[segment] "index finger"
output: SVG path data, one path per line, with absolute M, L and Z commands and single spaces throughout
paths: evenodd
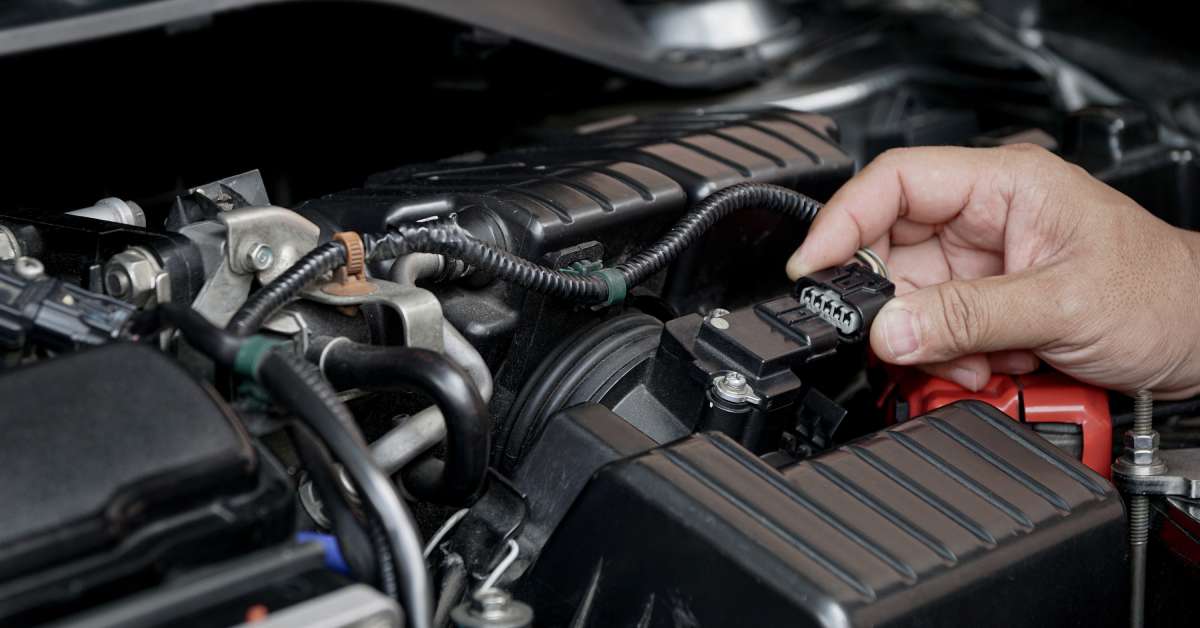
M 842 187 L 816 217 L 804 242 L 787 262 L 787 274 L 794 280 L 815 271 L 845 262 L 859 249 L 885 236 L 901 217 L 915 223 L 935 225 L 948 222 L 973 204 L 983 205 L 991 211 L 1006 212 L 1014 178 L 1006 165 L 1011 153 L 1002 148 L 922 147 L 890 150 L 882 154 Z

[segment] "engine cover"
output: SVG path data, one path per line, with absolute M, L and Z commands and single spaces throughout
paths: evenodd
M 1124 518 L 1117 492 L 1098 475 L 992 407 L 976 402 L 961 402 L 782 470 L 775 469 L 724 436 L 706 433 L 608 465 L 595 476 L 551 538 L 527 582 L 524 599 L 535 600 L 545 625 L 602 626 L 1109 626 L 1125 622 Z

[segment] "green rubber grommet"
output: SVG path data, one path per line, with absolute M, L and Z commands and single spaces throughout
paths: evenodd
M 614 268 L 603 268 L 593 271 L 591 274 L 598 276 L 605 282 L 608 288 L 608 296 L 606 300 L 602 305 L 606 306 L 623 302 L 627 295 L 628 288 L 624 275 L 618 270 Z
M 251 378 L 257 379 L 257 373 L 261 363 L 271 349 L 280 343 L 276 340 L 270 339 L 264 336 L 256 335 L 246 339 L 236 356 L 233 367 L 236 374 Z

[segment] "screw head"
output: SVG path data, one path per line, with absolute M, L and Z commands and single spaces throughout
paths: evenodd
M 730 390 L 737 391 L 745 390 L 747 384 L 745 376 L 738 372 L 730 372 L 724 376 L 724 383 Z
M 511 602 L 511 596 L 502 590 L 494 589 L 488 589 L 477 592 L 472 599 L 471 608 L 479 617 L 489 619 L 504 617 Z
M 713 327 L 720 330 L 725 330 L 730 327 L 730 323 L 723 318 L 714 318 L 709 321 Z
M 40 261 L 34 258 L 22 256 L 17 258 L 14 262 L 14 269 L 18 276 L 28 280 L 33 280 L 42 276 L 44 272 L 44 266 Z
M 247 255 L 247 262 L 250 267 L 257 271 L 261 271 L 266 270 L 272 266 L 274 262 L 274 254 L 272 248 L 268 245 L 264 243 L 256 243 L 250 250 Z

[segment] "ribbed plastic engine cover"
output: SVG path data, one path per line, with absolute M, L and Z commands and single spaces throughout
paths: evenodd
M 976 402 L 955 404 L 783 470 L 773 468 L 722 435 L 699 435 L 605 467 L 590 483 L 538 559 L 525 596 L 536 601 L 543 625 L 616 626 L 1106 626 L 1125 622 L 1124 514 L 1117 492 L 1102 478 L 992 407 Z

